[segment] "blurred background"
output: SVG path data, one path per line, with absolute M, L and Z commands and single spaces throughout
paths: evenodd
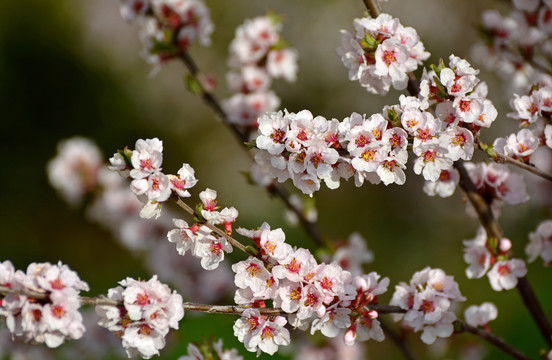
M 316 249 L 302 229 L 285 223 L 283 203 L 269 198 L 264 190 L 249 185 L 241 173 L 248 170 L 251 163 L 234 138 L 198 97 L 188 92 L 184 84 L 185 68 L 180 62 L 168 63 L 156 77 L 149 77 L 150 67 L 138 56 L 141 49 L 136 26 L 125 23 L 120 16 L 117 0 L 78 1 L 74 0 L 9 0 L 0 2 L 0 80 L 1 152 L 6 158 L 0 179 L 0 261 L 10 259 L 18 269 L 25 269 L 29 263 L 62 260 L 91 285 L 91 296 L 104 293 L 126 276 L 148 278 L 152 275 L 140 259 L 114 240 L 110 232 L 86 220 L 83 207 L 69 208 L 48 183 L 45 164 L 55 155 L 58 141 L 77 135 L 90 138 L 101 148 L 106 159 L 123 146 L 133 147 L 136 139 L 158 137 L 164 141 L 164 170 L 175 173 L 184 161 L 195 167 L 199 191 L 207 187 L 218 190 L 220 205 L 236 207 L 240 211 L 239 226 L 252 228 L 267 220 L 273 228 L 282 227 L 290 244 Z M 466 306 L 492 300 L 498 305 L 499 318 L 490 325 L 494 331 L 534 358 L 544 344 L 516 290 L 498 294 L 491 289 L 486 278 L 468 281 L 465 276 L 461 240 L 474 238 L 478 224 L 467 216 L 459 193 L 448 199 L 430 198 L 421 191 L 423 181 L 408 170 L 406 186 L 356 186 L 350 181 L 335 191 L 324 188 L 315 195 L 320 230 L 329 239 L 345 240 L 354 230 L 363 235 L 376 258 L 366 269 L 391 278 L 390 290 L 380 300 L 387 304 L 398 281 L 408 281 L 414 272 L 429 266 L 443 269 L 459 282 L 461 291 L 468 299 Z M 347 71 L 336 54 L 340 29 L 351 29 L 353 18 L 364 16 L 363 1 L 311 0 L 207 1 L 215 27 L 211 47 L 194 46 L 190 52 L 203 71 L 218 78 L 217 94 L 222 98 L 230 96 L 225 87 L 226 59 L 235 28 L 248 18 L 266 14 L 269 9 L 284 15 L 283 35 L 300 53 L 298 79 L 294 84 L 276 81 L 273 87 L 282 100 L 282 107 L 294 112 L 305 109 L 328 118 L 342 119 L 354 111 L 369 114 L 380 112 L 384 105 L 397 103 L 400 92 L 392 91 L 387 97 L 371 96 L 359 84 L 348 80 Z M 393 0 L 383 5 L 384 10 L 401 19 L 402 25 L 415 27 L 431 56 L 428 65 L 452 54 L 469 59 L 471 46 L 477 39 L 476 26 L 482 10 L 504 5 L 502 1 Z M 179 331 L 161 357 L 169 359 L 184 354 L 186 344 L 212 335 L 239 349 L 242 355 L 253 358 L 231 335 L 233 317 L 185 315 Z M 504 209 L 501 224 L 514 244 L 514 252 L 523 258 L 528 235 L 549 213 L 540 204 L 532 203 Z M 504 116 L 509 110 L 507 89 L 495 74 L 482 71 L 479 77 L 489 83 L 489 96 L 500 112 L 493 129 L 482 132 L 486 141 L 511 133 L 518 125 Z M 446 340 L 431 348 L 423 345 L 416 334 L 408 340 L 420 359 L 459 359 L 464 346 L 479 342 L 467 334 L 453 337 L 450 347 Z M 539 261 L 529 265 L 529 278 L 547 312 L 552 315 L 550 273 Z M 393 359 L 402 357 L 390 341 L 379 343 L 367 342 L 368 356 L 373 359 Z M 484 359 L 503 359 L 503 354 L 483 344 Z M 54 358 L 73 357 L 56 351 Z M 231 303 L 231 296 L 220 303 Z

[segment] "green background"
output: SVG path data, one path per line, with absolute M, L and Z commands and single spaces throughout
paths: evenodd
M 220 203 L 240 210 L 239 225 L 252 228 L 267 220 L 274 228 L 283 227 L 291 244 L 316 250 L 304 232 L 283 222 L 284 205 L 276 199 L 269 199 L 264 191 L 247 184 L 240 172 L 249 169 L 249 161 L 235 140 L 198 97 L 186 91 L 183 80 L 186 71 L 181 63 L 168 63 L 157 77 L 148 77 L 150 67 L 139 58 L 138 26 L 126 24 L 119 16 L 117 2 L 109 0 L 82 1 L 70 0 L 5 0 L 0 3 L 0 93 L 1 129 L 0 153 L 4 155 L 0 180 L 0 261 L 10 259 L 18 269 L 25 269 L 30 262 L 64 261 L 91 285 L 91 295 L 104 293 L 125 277 L 150 277 L 139 260 L 112 239 L 110 233 L 85 220 L 83 209 L 69 209 L 47 182 L 45 171 L 47 161 L 55 155 L 57 141 L 79 134 L 94 140 L 108 158 L 116 149 L 133 145 L 137 138 L 158 137 L 164 141 L 164 170 L 174 173 L 184 161 L 195 167 L 199 190 L 208 187 L 218 190 Z M 421 192 L 423 181 L 408 170 L 406 186 L 364 186 L 356 189 L 350 181 L 334 192 L 324 188 L 315 195 L 321 231 L 330 239 L 345 239 L 353 230 L 362 233 L 376 258 L 366 269 L 392 278 L 389 292 L 381 297 L 382 303 L 389 302 L 395 283 L 409 280 L 413 273 L 427 266 L 440 267 L 456 278 L 468 305 L 491 301 L 497 304 L 500 317 L 490 325 L 494 331 L 534 358 L 544 343 L 515 290 L 502 293 L 492 292 L 486 278 L 468 281 L 465 276 L 461 240 L 474 237 L 478 223 L 466 216 L 459 193 L 449 199 L 429 198 Z M 265 14 L 269 8 L 284 15 L 284 36 L 300 53 L 297 83 L 275 82 L 274 89 L 282 100 L 282 107 L 295 112 L 307 108 L 317 115 L 342 119 L 352 112 L 379 113 L 384 105 L 397 103 L 399 92 L 393 91 L 386 97 L 369 95 L 355 82 L 348 81 L 347 70 L 334 52 L 339 44 L 339 28 L 352 29 L 352 19 L 364 16 L 363 1 L 311 0 L 207 1 L 216 27 L 210 48 L 195 47 L 190 51 L 205 72 L 215 75 L 219 82 L 216 92 L 222 98 L 229 96 L 225 88 L 227 46 L 234 34 L 234 29 L 247 18 Z M 476 36 L 475 26 L 482 10 L 504 4 L 491 1 L 392 1 L 383 8 L 417 30 L 435 62 L 452 54 L 468 58 Z M 231 334 L 232 316 L 185 316 L 173 342 L 162 353 L 162 358 L 174 358 L 185 353 L 186 344 L 214 334 L 250 357 Z M 517 254 L 522 257 L 528 234 L 539 222 L 550 215 L 540 206 L 528 204 L 504 209 L 501 223 Z M 507 117 L 509 95 L 503 83 L 492 73 L 482 71 L 481 78 L 490 83 L 490 96 L 500 112 L 493 130 L 483 131 L 483 138 L 492 141 L 493 136 L 510 134 L 517 125 Z M 431 351 L 413 334 L 408 340 L 419 359 L 459 358 L 458 348 L 475 340 L 468 334 L 452 337 L 453 344 L 448 352 Z M 546 311 L 552 313 L 549 271 L 538 261 L 529 266 L 529 277 Z M 367 342 L 370 359 L 394 359 L 402 356 L 389 340 L 381 343 Z M 503 359 L 503 354 L 487 346 L 486 359 Z

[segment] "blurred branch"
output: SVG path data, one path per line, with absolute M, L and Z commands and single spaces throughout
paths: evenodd
M 489 237 L 499 240 L 503 238 L 503 232 L 495 218 L 490 207 L 477 190 L 465 168 L 462 161 L 458 161 L 453 164 L 460 173 L 460 181 L 459 185 L 476 211 L 481 223 L 484 227 Z M 519 292 L 525 305 L 531 314 L 541 333 L 547 344 L 552 347 L 552 327 L 529 282 L 526 276 L 518 279 L 517 289 Z
M 411 360 L 415 360 L 417 359 L 412 353 L 408 347 L 404 339 L 394 332 L 391 328 L 387 326 L 387 324 L 380 320 L 380 324 L 384 332 L 395 344 L 401 351 L 406 359 Z
M 455 325 L 455 330 L 459 333 L 464 332 L 468 332 L 477 336 L 497 347 L 504 352 L 509 355 L 516 359 L 523 360 L 531 360 L 531 358 L 526 355 L 519 350 L 506 343 L 503 339 L 496 335 L 490 332 L 480 328 L 472 326 L 460 320 L 456 320 Z

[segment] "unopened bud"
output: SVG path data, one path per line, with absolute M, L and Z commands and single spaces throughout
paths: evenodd
M 511 249 L 512 245 L 511 241 L 509 239 L 505 238 L 504 238 L 502 239 L 501 239 L 498 247 L 501 252 L 504 253 L 508 252 Z

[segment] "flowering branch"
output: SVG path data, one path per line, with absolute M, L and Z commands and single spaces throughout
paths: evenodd
M 505 162 L 513 165 L 530 172 L 547 180 L 552 181 L 552 175 L 544 172 L 536 167 L 532 165 L 528 164 L 496 152 L 497 151 L 488 152 L 493 149 L 488 145 L 483 142 L 479 139 L 477 139 L 476 142 L 479 148 L 485 152 L 491 159 L 498 163 L 503 163 Z
M 201 73 L 198 66 L 188 52 L 184 50 L 181 53 L 181 59 L 192 76 L 200 86 L 200 94 L 208 106 L 212 108 L 226 126 L 230 128 L 240 143 L 245 144 L 248 140 L 248 134 L 231 122 L 228 115 L 222 107 L 218 99 L 203 83 L 200 79 L 204 77 Z M 270 193 L 280 197 L 285 204 L 297 217 L 307 233 L 315 242 L 319 246 L 323 245 L 322 237 L 317 227 L 314 222 L 308 220 L 302 210 L 290 202 L 289 195 L 286 190 L 274 182 L 266 188 Z M 249 153 L 247 146 L 241 147 Z
M 264 308 L 248 307 L 232 305 L 220 305 L 200 304 L 188 302 L 183 302 L 183 310 L 203 312 L 213 314 L 230 314 L 241 315 L 246 309 L 254 309 L 259 311 L 261 315 L 270 316 L 280 316 L 289 314 L 278 308 Z M 40 300 L 50 300 L 50 293 L 35 291 L 28 289 L 14 289 L 0 285 L 0 294 L 9 294 L 20 295 Z M 100 305 L 113 306 L 124 306 L 123 301 L 119 300 L 110 299 L 102 295 L 95 297 L 79 297 L 80 303 L 84 305 L 91 305 L 96 306 Z M 374 310 L 381 314 L 400 313 L 405 313 L 406 311 L 398 306 L 373 304 L 366 305 L 370 310 Z
M 242 251 L 252 256 L 257 256 L 257 251 L 252 248 L 244 246 L 244 245 L 230 236 L 224 231 L 206 221 L 205 225 L 210 229 L 215 232 L 220 236 L 224 237 L 228 242 Z M 199 216 L 194 210 L 179 198 L 175 201 L 177 205 L 194 217 L 198 218 Z
M 522 360 L 529 360 L 532 359 L 517 349 L 511 346 L 498 336 L 492 333 L 481 328 L 476 327 L 472 326 L 461 320 L 457 320 L 455 323 L 455 326 L 457 333 L 468 332 L 473 334 L 494 345 L 506 353 L 517 359 Z
M 503 238 L 503 232 L 495 218 L 490 207 L 476 189 L 461 161 L 458 161 L 454 164 L 460 175 L 460 181 L 459 186 L 462 188 L 468 199 L 475 209 L 479 217 L 481 223 L 487 231 L 488 236 L 499 240 Z M 552 346 L 552 327 L 546 315 L 526 277 L 525 276 L 518 279 L 517 288 L 522 298 L 524 303 L 530 312 L 548 346 Z
M 186 50 L 183 50 L 180 55 L 180 59 L 181 59 L 192 76 L 200 87 L 199 94 L 209 107 L 211 107 L 227 127 L 231 129 L 236 138 L 242 143 L 246 143 L 248 140 L 248 134 L 243 132 L 234 124 L 229 121 L 228 116 L 222 107 L 219 101 L 216 97 L 205 85 L 201 79 L 205 77 L 200 72 L 199 68 L 190 55 Z M 242 147 L 246 150 L 248 148 Z

